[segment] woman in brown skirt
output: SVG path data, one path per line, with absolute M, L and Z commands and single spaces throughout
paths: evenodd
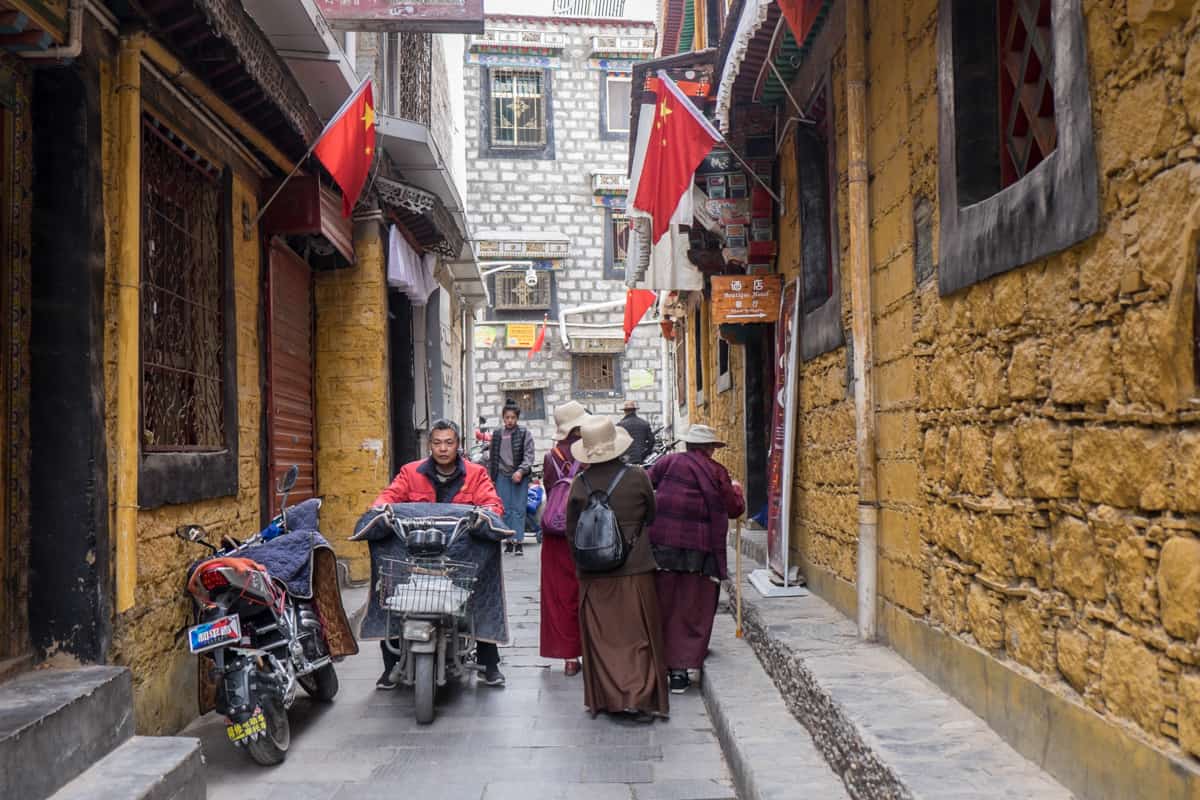
M 579 610 L 586 706 L 590 712 L 627 713 L 640 722 L 652 722 L 655 717 L 669 714 L 669 697 L 655 578 L 656 567 L 646 530 L 655 513 L 654 491 L 646 473 L 639 466 L 629 466 L 609 497 L 609 504 L 617 518 L 621 533 L 631 550 L 623 566 L 605 573 L 580 572 Z M 581 439 L 572 445 L 572 455 L 586 467 L 587 482 L 595 492 L 604 492 L 625 465 L 618 459 L 631 445 L 631 436 L 606 417 L 594 416 L 581 423 Z M 573 547 L 577 523 L 590 498 L 582 475 L 574 480 L 567 510 L 567 536 Z

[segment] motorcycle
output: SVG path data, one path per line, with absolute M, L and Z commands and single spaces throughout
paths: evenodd
M 287 494 L 294 488 L 299 470 L 293 465 L 277 488 L 282 495 L 281 512 L 268 527 L 243 542 L 224 536 L 220 548 L 208 542 L 206 532 L 201 525 L 182 525 L 175 534 L 184 540 L 208 548 L 211 553 L 192 564 L 186 588 L 194 601 L 194 624 L 185 630 L 191 653 L 212 661 L 210 673 L 216 688 L 215 708 L 227 719 L 227 738 L 235 747 L 244 748 L 256 763 L 266 766 L 283 762 L 290 745 L 289 711 L 301 687 L 316 700 L 331 701 L 338 692 L 339 684 L 323 620 L 314 600 L 295 599 L 285 583 L 260 563 L 265 543 L 293 534 L 291 521 L 301 509 L 312 514 L 314 534 L 319 500 L 310 500 L 288 509 Z
M 392 506 L 386 506 L 383 513 L 386 524 L 406 543 L 407 558 L 380 557 L 376 584 L 377 600 L 387 617 L 383 645 L 399 659 L 391 675 L 396 682 L 414 689 L 416 722 L 429 725 L 435 718 L 435 697 L 438 689 L 460 680 L 475 670 L 476 639 L 471 605 L 478 569 L 474 562 L 450 559 L 446 553 L 458 539 L 485 522 L 481 515 L 471 514 L 462 517 L 438 516 L 403 518 L 395 513 Z
M 674 451 L 678 443 L 672 436 L 671 432 L 665 427 L 659 427 L 653 431 L 655 442 L 653 449 L 643 460 L 641 466 L 646 469 L 648 469 L 664 456 L 669 453 Z

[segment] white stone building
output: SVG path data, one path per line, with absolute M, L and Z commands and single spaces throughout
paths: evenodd
M 630 113 L 630 70 L 635 62 L 654 56 L 655 24 L 595 16 L 598 8 L 586 17 L 488 15 L 485 34 L 468 39 L 465 58 L 467 181 L 467 210 L 492 303 L 475 320 L 476 409 L 494 427 L 506 397 L 516 398 L 537 439 L 539 456 L 551 445 L 553 407 L 574 397 L 598 413 L 618 414 L 625 399 L 635 399 L 653 425 L 661 424 L 660 389 L 665 352 L 659 327 L 649 314 L 626 347 L 623 337 L 625 217 Z M 543 351 L 529 359 L 529 348 L 545 319 L 549 322 Z M 578 309 L 609 303 L 598 311 Z

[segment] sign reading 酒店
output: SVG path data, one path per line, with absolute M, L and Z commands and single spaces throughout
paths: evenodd
M 711 277 L 712 317 L 713 324 L 772 323 L 778 321 L 782 291 L 782 279 L 780 275 L 727 275 Z
M 484 30 L 483 0 L 316 0 L 321 12 L 331 28 L 375 32 L 408 31 L 482 34 Z

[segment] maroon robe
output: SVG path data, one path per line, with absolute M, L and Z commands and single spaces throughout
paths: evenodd
M 544 533 L 541 549 L 540 656 L 568 660 L 580 658 L 582 652 L 579 621 L 579 583 L 569 543 L 565 536 Z M 573 436 L 559 443 L 544 456 L 543 473 L 543 484 L 548 492 L 561 477 L 565 477 L 574 462 L 569 445 L 579 437 Z

